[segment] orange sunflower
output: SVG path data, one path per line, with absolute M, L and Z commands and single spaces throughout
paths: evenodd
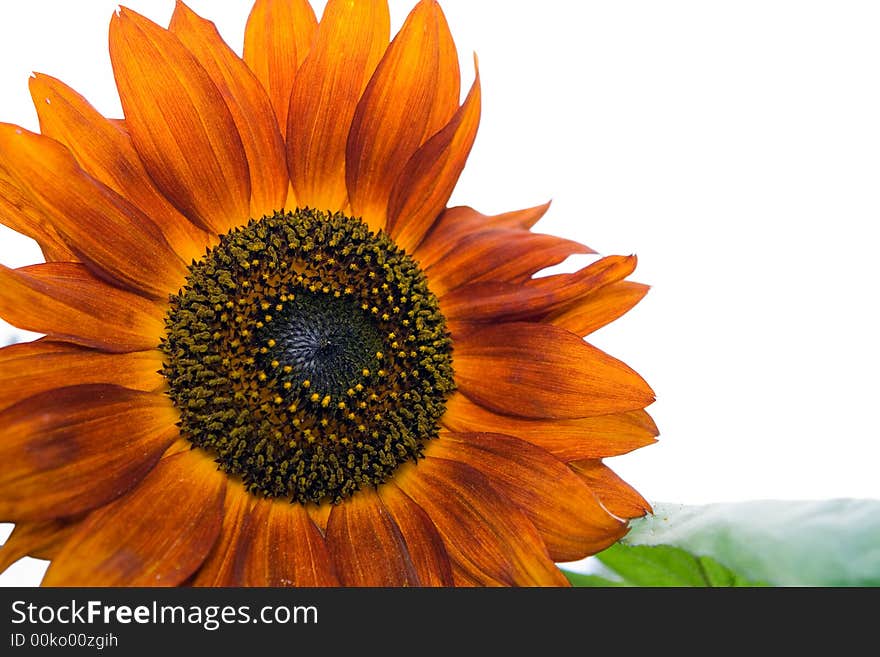
M 535 278 L 534 273 L 590 249 L 572 241 L 530 231 L 548 206 L 488 217 L 468 207 L 445 207 L 475 139 L 480 113 L 479 74 L 462 103 L 458 56 L 441 8 L 431 0 L 416 5 L 391 43 L 387 0 L 330 0 L 319 23 L 306 0 L 257 0 L 248 20 L 242 59 L 222 40 L 214 26 L 178 1 L 168 30 L 125 8 L 110 20 L 110 53 L 125 120 L 106 119 L 64 83 L 43 74 L 29 80 L 42 134 L 0 124 L 0 220 L 40 244 L 47 262 L 17 269 L 0 268 L 0 316 L 45 338 L 0 349 L 0 520 L 16 524 L 0 555 L 0 569 L 25 555 L 51 560 L 43 585 L 228 586 L 567 585 L 556 563 L 577 560 L 605 548 L 627 532 L 627 521 L 650 510 L 648 504 L 601 461 L 654 442 L 657 430 L 645 409 L 655 397 L 639 374 L 581 339 L 634 307 L 648 288 L 625 280 L 635 268 L 635 257 L 605 257 L 574 273 Z

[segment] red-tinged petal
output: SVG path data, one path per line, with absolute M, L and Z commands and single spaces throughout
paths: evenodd
M 120 354 L 109 354 L 79 347 L 68 343 L 54 342 L 41 339 L 35 342 L 15 344 L 0 349 L 0 410 L 28 397 L 54 389 L 74 385 L 105 383 L 147 392 L 155 391 L 163 386 L 164 380 L 157 372 L 162 366 L 163 358 L 161 353 L 155 350 Z
M 456 346 L 455 357 L 456 382 L 460 391 L 471 400 L 495 412 L 519 417 L 560 419 L 588 417 L 642 409 L 654 401 L 654 393 L 643 379 L 629 367 L 563 329 L 547 324 L 512 323 L 486 326 L 466 335 Z
M 208 234 L 198 228 L 177 211 L 154 186 L 138 156 L 124 127 L 102 115 L 79 94 L 59 80 L 43 74 L 36 74 L 28 81 L 39 119 L 42 134 L 56 140 L 68 149 L 80 167 L 93 178 L 123 197 L 149 217 L 158 227 L 171 247 L 185 264 L 201 256 L 210 240 Z
M 339 586 L 339 582 L 329 556 L 323 536 L 302 505 L 281 501 L 259 500 L 255 506 L 254 532 L 253 539 L 246 548 L 245 584 L 249 586 L 272 587 L 316 587 Z
M 0 573 L 4 572 L 9 566 L 26 556 L 44 559 L 51 558 L 76 527 L 78 519 L 63 518 L 43 521 L 27 521 L 17 522 L 11 534 L 6 541 L 0 548 Z
M 243 54 L 245 61 L 263 85 L 271 100 L 281 130 L 286 133 L 291 93 L 297 72 L 309 51 L 317 28 L 317 20 L 311 5 L 305 0 L 256 0 L 248 19 L 245 33 Z
M 489 479 L 473 467 L 459 462 L 429 456 L 416 464 L 405 465 L 394 478 L 394 483 L 419 505 L 430 517 L 443 538 L 453 569 L 455 581 L 486 586 L 568 586 L 567 581 L 549 557 L 539 532 L 517 506 L 493 487 Z
M 0 412 L 0 462 L 5 463 L 0 473 L 0 517 L 4 520 L 43 520 L 75 514 L 107 503 L 133 487 L 152 469 L 165 449 L 177 436 L 177 413 L 167 398 L 162 395 L 129 390 L 115 386 L 98 384 L 67 387 L 48 391 L 28 398 Z
M 484 215 L 466 206 L 459 206 L 447 209 L 439 215 L 425 238 L 413 250 L 413 257 L 426 269 L 448 255 L 450 247 L 471 233 L 494 229 L 510 229 L 529 230 L 549 209 L 550 203 L 535 207 L 494 216 Z
M 285 147 L 270 99 L 260 82 L 240 57 L 224 42 L 213 23 L 200 17 L 178 0 L 169 28 L 198 60 L 222 94 L 238 129 L 249 166 L 251 191 L 250 216 L 257 218 L 274 213 L 285 206 L 289 185 Z
M 498 432 L 518 437 L 542 448 L 564 462 L 617 456 L 654 443 L 659 432 L 651 417 L 643 410 L 615 414 L 564 420 L 544 420 L 524 418 L 495 413 L 472 402 L 460 393 L 455 393 L 447 400 L 446 411 L 441 421 L 447 429 L 457 432 Z
M 442 537 L 426 512 L 395 486 L 379 486 L 378 493 L 384 505 L 401 531 L 421 586 L 445 587 L 454 585 L 452 569 Z
M 456 51 L 440 6 L 433 0 L 422 0 L 410 13 L 400 31 L 388 48 L 365 90 L 353 119 L 346 152 L 346 178 L 352 210 L 355 216 L 362 217 L 374 231 L 385 227 L 389 197 L 396 181 L 417 149 L 450 120 L 458 106 L 459 98 L 458 64 Z M 447 79 L 443 67 L 455 69 L 454 84 L 440 85 Z
M 465 320 L 473 322 L 528 321 L 542 320 L 552 313 L 568 306 L 577 300 L 632 273 L 636 264 L 636 257 L 609 256 L 593 263 L 572 274 L 562 274 L 532 279 L 520 284 L 493 281 L 472 283 L 458 288 L 442 296 L 441 304 L 447 318 Z
M 292 183 L 299 205 L 334 211 L 343 209 L 349 203 L 346 185 L 346 144 L 352 119 L 361 96 L 388 44 L 390 19 L 386 0 L 364 0 L 358 3 L 347 0 L 329 0 L 316 33 L 311 50 L 298 72 L 291 91 L 287 130 L 288 162 Z
M 493 486 L 515 503 L 538 529 L 552 559 L 557 562 L 575 561 L 603 550 L 626 533 L 626 525 L 606 512 L 587 485 L 561 461 L 539 447 L 514 437 L 489 433 L 442 433 L 439 440 L 431 445 L 431 455 L 464 463 L 481 471 L 491 480 Z
M 346 586 L 373 587 L 419 586 L 420 583 L 399 527 L 376 493 L 370 490 L 362 490 L 334 507 L 330 514 L 326 534 L 328 550 L 342 584 Z
M 53 227 L 45 216 L 41 205 L 20 188 L 14 177 L 7 173 L 0 163 L 0 223 L 23 235 L 35 240 L 40 247 L 47 261 L 77 261 L 77 257 Z
M 202 564 L 215 543 L 220 530 L 226 478 L 216 470 L 212 461 L 194 449 L 160 461 L 140 486 L 118 500 L 91 513 L 51 563 L 42 582 L 43 586 L 150 586 L 176 586 L 188 578 Z
M 249 216 L 250 180 L 247 158 L 236 124 L 220 92 L 206 71 L 174 35 L 130 10 L 122 9 L 110 22 L 110 55 L 128 130 L 147 171 L 160 190 L 182 213 L 207 230 L 221 235 L 234 226 L 246 223 Z
M 227 483 L 220 531 L 213 548 L 191 581 L 192 586 L 201 587 L 224 587 L 243 586 L 245 581 L 246 555 L 245 549 L 253 539 L 256 530 L 252 510 L 254 498 L 239 484 Z
M 495 229 L 471 233 L 450 247 L 449 254 L 424 271 L 431 282 L 431 290 L 441 297 L 451 290 L 466 284 L 494 281 L 510 283 L 523 283 L 540 270 L 560 263 L 572 254 L 592 253 L 591 249 L 579 243 L 549 235 L 538 234 L 521 230 Z
M 156 349 L 164 330 L 163 308 L 135 294 L 109 286 L 92 275 L 84 265 L 72 263 L 47 263 L 12 270 L 0 264 L 0 316 L 20 329 L 48 334 L 50 338 L 116 353 Z
M 578 335 L 585 336 L 612 322 L 625 314 L 644 298 L 650 287 L 646 285 L 627 281 L 621 281 L 606 286 L 576 301 L 569 307 L 548 317 L 546 321 L 566 329 Z
M 569 464 L 574 471 L 584 479 L 607 510 L 619 518 L 626 519 L 638 518 L 652 512 L 652 507 L 639 493 L 599 460 L 589 460 Z
M 481 110 L 481 93 L 479 71 L 465 102 L 445 127 L 421 146 L 410 159 L 396 181 L 390 195 L 387 214 L 387 229 L 398 245 L 408 252 L 414 252 L 446 205 L 463 170 L 476 136 Z
M 13 172 L 21 188 L 42 205 L 46 218 L 74 252 L 98 275 L 113 283 L 124 285 L 157 298 L 165 298 L 179 287 L 186 275 L 186 266 L 170 246 L 159 228 L 143 213 L 111 189 L 92 178 L 79 167 L 70 152 L 62 145 L 54 140 L 8 124 L 0 124 L 0 160 L 7 171 Z

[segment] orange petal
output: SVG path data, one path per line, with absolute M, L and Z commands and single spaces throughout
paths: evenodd
M 612 282 L 619 280 L 632 273 L 636 265 L 636 257 L 609 256 L 593 263 L 572 274 L 562 274 L 532 279 L 520 284 L 500 282 L 478 282 L 460 287 L 442 296 L 441 307 L 448 318 L 475 322 L 484 321 L 513 321 L 541 319 Z
M 609 512 L 622 519 L 630 519 L 640 517 L 652 512 L 652 507 L 639 493 L 599 460 L 589 460 L 569 464 L 575 473 L 579 474 L 587 483 L 604 506 Z
M 567 586 L 567 581 L 549 557 L 538 531 L 518 507 L 494 488 L 487 477 L 469 465 L 429 456 L 418 463 L 404 466 L 392 480 L 428 514 L 443 538 L 453 568 L 456 584 L 463 583 L 496 586 Z
M 258 218 L 284 208 L 289 186 L 285 147 L 270 99 L 260 82 L 240 57 L 224 42 L 213 23 L 198 16 L 182 2 L 178 0 L 169 28 L 198 60 L 222 94 L 238 129 L 249 166 L 251 190 L 250 216 Z
M 220 531 L 226 477 L 216 470 L 212 461 L 196 449 L 161 460 L 140 486 L 118 500 L 91 513 L 50 565 L 42 582 L 43 586 L 176 586 L 188 578 L 203 562 L 213 546 Z
M 468 464 L 488 476 L 494 487 L 517 505 L 538 529 L 552 559 L 557 562 L 575 561 L 603 550 L 626 533 L 626 525 L 605 511 L 587 485 L 561 461 L 542 449 L 517 438 L 498 434 L 469 434 L 442 433 L 439 441 L 431 442 L 430 455 Z
M 23 235 L 35 240 L 40 247 L 47 261 L 76 261 L 77 257 L 49 222 L 41 205 L 20 188 L 14 177 L 8 174 L 0 163 L 0 223 Z
M 288 161 L 292 184 L 300 205 L 333 211 L 343 209 L 348 201 L 345 173 L 346 144 L 352 119 L 364 89 L 387 46 L 390 29 L 390 19 L 386 0 L 365 0 L 357 3 L 346 0 L 329 0 L 316 33 L 311 50 L 298 72 L 291 92 L 287 131 Z
M 346 152 L 346 178 L 353 214 L 362 217 L 374 231 L 385 227 L 389 197 L 396 180 L 417 149 L 448 122 L 458 107 L 460 93 L 457 54 L 443 13 L 435 0 L 422 0 L 410 13 L 400 31 L 388 48 L 365 90 L 353 119 Z M 454 70 L 454 75 L 446 75 L 446 69 Z
M 9 566 L 26 556 L 33 556 L 37 558 L 51 558 L 76 527 L 78 520 L 65 518 L 45 521 L 31 521 L 17 522 L 11 534 L 6 541 L 0 548 L 0 573 L 4 572 Z
M 408 252 L 414 252 L 446 205 L 462 172 L 476 137 L 481 111 L 481 93 L 479 71 L 465 102 L 445 127 L 421 146 L 413 155 L 397 179 L 391 192 L 387 211 L 387 229 L 398 245 Z
M 332 508 L 326 534 L 328 550 L 342 584 L 346 586 L 379 587 L 406 586 L 418 586 L 420 583 L 400 529 L 394 519 L 374 491 L 365 489 Z
M 72 263 L 46 263 L 12 270 L 0 264 L 0 316 L 18 328 L 48 334 L 51 338 L 111 352 L 145 351 L 156 348 L 164 329 L 160 307 L 135 294 L 109 286 L 93 276 L 84 265 Z
M 249 495 L 240 484 L 227 483 L 221 529 L 213 548 L 192 580 L 192 586 L 201 587 L 222 587 L 243 586 L 245 578 L 246 556 L 246 546 L 252 541 L 255 530 L 253 522 L 252 505 L 256 498 Z
M 326 529 L 330 514 L 332 510 L 332 505 L 326 504 L 314 505 L 316 504 L 310 504 L 305 507 L 309 516 L 322 533 L 326 533 Z
M 566 329 L 578 335 L 585 336 L 614 321 L 632 309 L 648 292 L 649 286 L 643 284 L 626 281 L 621 281 L 606 286 L 576 301 L 569 307 L 548 317 L 546 321 Z
M 450 247 L 448 254 L 425 271 L 434 293 L 442 297 L 449 291 L 465 284 L 493 281 L 512 283 L 524 283 L 535 273 L 547 267 L 556 265 L 575 253 L 592 253 L 591 249 L 579 243 L 549 235 L 543 235 L 521 230 L 494 229 L 471 233 Z
M 522 417 L 559 419 L 588 417 L 641 409 L 654 402 L 654 393 L 643 379 L 629 367 L 563 329 L 547 324 L 512 323 L 486 326 L 468 334 L 456 344 L 455 359 L 456 381 L 461 392 L 473 401 L 495 412 Z
M 7 520 L 30 519 L 48 519 L 75 514 L 104 504 L 128 490 L 143 478 L 156 463 L 164 450 L 177 436 L 177 413 L 166 397 L 102 384 L 94 384 L 54 389 L 28 398 L 0 412 L 0 462 L 5 463 L 0 475 L 0 518 Z
M 159 228 L 171 247 L 185 264 L 201 256 L 209 240 L 208 235 L 180 214 L 158 191 L 147 174 L 125 129 L 103 116 L 78 93 L 60 81 L 47 75 L 36 74 L 28 81 L 40 123 L 41 133 L 63 144 L 71 153 L 80 167 L 93 178 L 99 181 L 143 211 Z
M 149 174 L 163 194 L 184 214 L 206 230 L 221 234 L 234 226 L 246 223 L 249 216 L 250 176 L 246 154 L 234 120 L 220 92 L 206 71 L 174 35 L 124 7 L 110 22 L 110 54 L 127 126 L 134 144 Z
M 186 275 L 186 266 L 170 246 L 159 228 L 143 213 L 115 192 L 92 178 L 81 169 L 67 149 L 54 140 L 8 124 L 0 124 L 0 161 L 7 170 L 13 172 L 21 188 L 42 205 L 46 217 L 75 253 L 102 278 L 163 299 L 178 289 Z
M 162 387 L 164 380 L 157 372 L 162 366 L 162 354 L 157 351 L 134 352 L 125 354 L 109 354 L 95 351 L 60 342 L 53 342 L 42 339 L 34 342 L 15 344 L 0 349 L 0 408 L 5 408 L 27 397 L 53 389 L 73 385 L 104 383 L 147 392 L 154 391 Z
M 454 585 L 451 565 L 441 536 L 428 515 L 396 486 L 379 486 L 378 493 L 384 505 L 401 531 L 421 586 L 445 587 Z
M 472 402 L 460 393 L 455 393 L 447 401 L 447 409 L 441 421 L 446 428 L 458 432 L 497 432 L 518 437 L 542 448 L 563 461 L 608 457 L 624 454 L 656 442 L 657 428 L 650 416 L 644 410 L 575 419 L 540 420 L 517 417 L 495 413 Z
M 245 583 L 249 586 L 272 587 L 285 587 L 289 586 L 310 587 L 338 586 L 339 584 L 322 535 L 302 505 L 281 501 L 259 500 L 255 506 L 254 534 L 251 543 L 247 546 Z
M 280 128 L 286 133 L 291 93 L 297 71 L 308 53 L 317 27 L 317 20 L 311 5 L 305 0 L 256 0 L 247 21 L 243 48 L 244 60 L 260 81 L 270 97 Z
M 535 207 L 494 216 L 484 215 L 466 206 L 459 206 L 447 209 L 439 215 L 425 238 L 412 252 L 413 257 L 426 269 L 448 255 L 451 246 L 472 233 L 492 229 L 508 229 L 529 230 L 549 209 L 550 203 Z

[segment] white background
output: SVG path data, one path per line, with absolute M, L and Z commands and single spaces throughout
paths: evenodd
M 659 399 L 651 410 L 662 432 L 659 444 L 607 462 L 652 501 L 699 503 L 764 499 L 880 498 L 880 434 L 876 421 L 877 372 L 880 368 L 877 241 L 880 210 L 880 6 L 873 2 L 749 1 L 608 2 L 447 0 L 442 3 L 462 56 L 466 87 L 472 79 L 471 52 L 480 56 L 484 103 L 480 135 L 453 200 L 491 214 L 553 200 L 552 209 L 536 229 L 578 239 L 604 254 L 638 254 L 640 264 L 634 279 L 654 286 L 647 298 L 627 316 L 596 333 L 592 342 L 634 366 L 653 385 Z M 117 4 L 108 0 L 44 0 L 0 4 L 0 120 L 37 129 L 26 83 L 31 70 L 65 79 L 107 115 L 121 116 L 107 53 L 107 23 Z M 240 52 L 248 0 L 192 0 L 192 8 L 215 21 L 224 37 Z M 0 233 L 0 261 L 16 266 L 40 260 L 32 245 L 7 231 Z M 0 577 L 0 585 L 37 584 L 44 564 L 27 559 Z M 130 7 L 164 24 L 171 15 L 173 0 L 131 0 Z M 400 26 L 411 2 L 391 2 L 393 27 Z

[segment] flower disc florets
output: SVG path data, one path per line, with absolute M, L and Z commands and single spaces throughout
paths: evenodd
M 383 233 L 373 234 L 361 220 L 306 209 L 256 219 L 222 237 L 219 244 L 191 266 L 185 287 L 171 298 L 162 349 L 166 356 L 163 371 L 169 385 L 169 395 L 180 412 L 182 436 L 216 455 L 219 468 L 241 478 L 250 491 L 303 503 L 342 500 L 363 486 L 381 484 L 405 461 L 419 459 L 424 441 L 436 436 L 447 396 L 454 388 L 450 340 L 444 318 L 420 268 Z

